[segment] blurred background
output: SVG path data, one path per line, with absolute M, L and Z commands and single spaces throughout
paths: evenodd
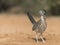
M 29 11 L 34 17 L 35 15 L 34 20 L 35 18 L 37 22 L 40 18 L 39 13 L 38 13 L 40 9 L 45 9 L 46 11 L 46 16 L 47 16 L 46 20 L 47 24 L 47 28 L 45 32 L 43 33 L 44 37 L 45 39 L 46 37 L 46 43 L 44 45 L 60 45 L 60 0 L 0 0 L 0 45 L 37 45 L 35 41 L 35 34 L 32 30 L 32 26 L 33 26 L 26 14 L 26 11 Z M 43 45 L 42 40 L 41 42 L 39 39 L 40 44 L 39 42 L 38 45 Z
M 24 11 L 30 11 L 33 15 L 37 15 L 39 10 L 41 9 L 45 9 L 47 12 L 47 16 L 53 15 L 54 16 L 59 16 L 60 14 L 60 0 L 0 0 L 0 12 L 4 12 L 13 13 L 19 14 L 17 13 L 24 13 Z

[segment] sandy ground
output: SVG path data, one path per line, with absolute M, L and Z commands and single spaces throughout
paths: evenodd
M 45 39 L 46 39 L 46 43 L 42 43 L 42 41 L 38 41 L 40 42 L 37 44 L 36 43 L 34 39 L 35 37 L 34 31 L 33 33 L 32 29 L 32 25 L 27 16 L 25 15 L 24 17 L 22 13 L 21 15 L 23 16 L 16 15 L 18 16 L 15 15 L 15 16 L 12 14 L 0 14 L 0 45 L 56 45 L 60 45 L 60 17 L 51 17 L 47 18 L 47 22 L 48 26 L 46 30 L 43 35 L 44 35 Z M 36 18 L 37 20 L 39 19 L 37 18 Z M 13 15 L 13 16 L 12 17 L 12 15 Z

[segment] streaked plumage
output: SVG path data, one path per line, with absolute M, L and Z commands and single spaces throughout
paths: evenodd
M 41 16 L 39 21 L 36 22 L 33 17 L 28 11 L 27 14 L 30 20 L 33 25 L 32 30 L 36 32 L 36 34 L 39 33 L 42 35 L 42 34 L 45 30 L 47 26 L 46 21 L 45 12 L 46 14 L 45 10 L 40 10 L 39 12 Z M 42 37 L 42 41 L 45 41 L 43 39 Z M 38 43 L 38 38 L 37 41 Z M 37 37 L 37 36 L 36 35 L 36 37 Z

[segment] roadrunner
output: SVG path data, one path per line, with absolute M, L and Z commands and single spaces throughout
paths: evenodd
M 30 20 L 33 25 L 32 30 L 35 31 L 36 36 L 36 40 L 38 44 L 38 34 L 37 36 L 38 32 L 41 39 L 43 42 L 44 44 L 45 42 L 45 41 L 42 34 L 43 34 L 43 33 L 46 29 L 47 25 L 46 22 L 46 18 L 45 14 L 46 16 L 46 11 L 44 10 L 40 10 L 39 12 L 40 16 L 41 16 L 39 21 L 35 21 L 31 14 L 28 12 L 27 13 L 28 16 Z

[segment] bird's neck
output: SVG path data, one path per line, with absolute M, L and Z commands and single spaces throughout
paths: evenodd
M 41 16 L 41 22 L 42 22 L 46 21 L 44 20 L 44 16 Z
M 44 20 L 44 16 L 41 16 L 41 20 Z

